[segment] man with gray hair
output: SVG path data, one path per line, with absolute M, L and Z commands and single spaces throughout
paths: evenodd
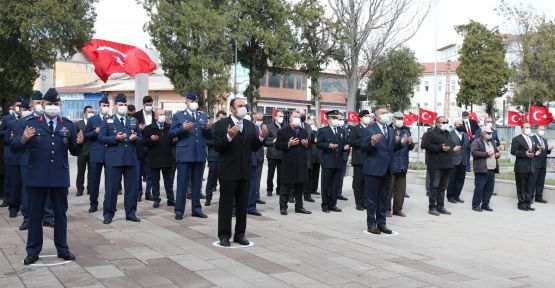
M 464 133 L 464 128 L 462 119 L 458 119 L 454 121 L 454 130 L 449 132 L 455 147 L 453 150 L 453 168 L 450 173 L 449 178 L 449 182 L 447 190 L 447 198 L 449 203 L 465 203 L 460 197 L 464 185 L 468 163 L 466 160 L 470 152 L 470 147 L 471 143 L 466 133 Z

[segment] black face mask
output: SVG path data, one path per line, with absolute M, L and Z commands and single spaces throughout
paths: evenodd
M 306 116 L 305 115 L 301 115 L 300 120 L 301 118 L 301 122 L 305 122 L 306 120 Z
M 456 130 L 460 132 L 464 132 L 464 128 L 461 124 L 461 126 L 457 126 L 456 129 Z

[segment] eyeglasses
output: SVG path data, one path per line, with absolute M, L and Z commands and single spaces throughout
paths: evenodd
M 448 124 L 450 122 L 446 121 L 444 122 L 438 122 L 441 124 Z

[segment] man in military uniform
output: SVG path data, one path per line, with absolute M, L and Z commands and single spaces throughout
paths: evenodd
M 42 227 L 43 214 L 47 196 L 52 200 L 56 225 L 54 229 L 54 241 L 57 251 L 57 256 L 65 260 L 74 260 L 75 256 L 70 252 L 67 243 L 67 221 L 66 212 L 68 207 L 67 196 L 70 184 L 68 156 L 68 151 L 76 157 L 79 153 L 84 139 L 83 132 L 76 133 L 75 125 L 68 119 L 59 116 L 62 104 L 58 93 L 55 88 L 50 88 L 43 97 L 44 114 L 39 117 L 30 117 L 26 122 L 25 127 L 21 126 L 16 133 L 11 144 L 13 150 L 18 152 L 27 149 L 29 154 L 27 173 L 34 176 L 27 178 L 26 183 L 29 196 L 29 224 L 27 246 L 27 256 L 24 260 L 24 264 L 28 265 L 36 262 L 41 251 L 43 242 Z
M 90 203 L 89 213 L 95 213 L 98 209 L 98 201 L 99 191 L 102 169 L 104 167 L 105 159 L 105 152 L 106 146 L 100 142 L 100 138 L 98 137 L 102 123 L 109 118 L 110 103 L 106 95 L 99 100 L 99 113 L 96 115 L 88 119 L 84 134 L 86 140 L 92 141 L 89 148 L 89 158 L 87 178 L 87 185 L 89 193 Z
M 189 182 L 192 181 L 192 197 L 191 204 L 193 217 L 207 218 L 207 215 L 202 212 L 202 207 L 200 203 L 200 194 L 202 178 L 207 154 L 205 139 L 211 137 L 211 130 L 212 124 L 204 113 L 197 111 L 198 108 L 197 95 L 189 91 L 186 97 L 187 108 L 184 111 L 174 114 L 170 130 L 170 136 L 179 138 L 176 147 L 177 175 L 176 204 L 174 211 L 176 220 L 182 220 L 185 207 L 185 199 Z
M 103 204 L 104 225 L 111 223 L 116 211 L 118 192 L 121 186 L 122 175 L 124 179 L 124 203 L 126 220 L 134 222 L 140 222 L 140 219 L 136 216 L 137 202 L 137 170 L 136 163 L 137 159 L 136 144 L 142 142 L 142 135 L 136 119 L 128 116 L 126 96 L 120 93 L 115 98 L 116 114 L 103 121 L 98 137 L 100 138 L 100 143 L 106 145 L 105 160 L 106 173 L 105 186 L 105 196 Z
M 10 145 L 10 137 L 12 136 L 7 133 L 8 125 L 11 121 L 17 119 L 22 118 L 15 113 L 19 110 L 19 106 L 23 98 L 19 96 L 13 101 L 10 111 L 14 110 L 14 113 L 11 113 L 2 117 L 2 120 L 0 124 L 0 135 L 4 140 L 3 158 L 4 162 L 4 182 L 3 184 L 4 196 L 2 204 L 0 204 L 1 207 L 7 207 L 8 205 L 10 192 L 12 188 L 11 185 L 12 171 L 10 167 L 12 155 L 9 145 Z

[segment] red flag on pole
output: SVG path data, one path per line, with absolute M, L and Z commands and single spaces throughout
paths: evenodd
M 359 114 L 357 112 L 353 112 L 349 111 L 347 113 L 348 118 L 348 122 L 354 123 L 358 123 L 360 122 L 359 118 Z
M 275 122 L 277 111 L 277 110 L 274 106 L 274 108 L 272 108 L 272 120 L 274 120 Z
M 546 125 L 553 121 L 553 117 L 551 113 L 549 111 L 547 107 L 541 106 L 530 106 L 529 120 L 530 124 L 545 125 Z
M 420 122 L 421 123 L 429 124 L 433 124 L 435 120 L 437 117 L 437 113 L 432 111 L 420 108 L 419 114 Z
M 519 112 L 515 111 L 508 111 L 508 125 L 511 126 L 521 126 L 523 123 L 522 115 Z
M 404 123 L 402 123 L 406 126 L 410 126 L 416 122 L 417 122 L 419 116 L 411 112 L 408 113 L 410 114 L 404 114 Z
M 477 112 L 470 112 L 469 115 L 469 119 L 472 120 L 476 121 L 479 125 L 480 121 L 476 113 Z
M 111 74 L 118 73 L 125 73 L 131 76 L 134 76 L 140 73 L 150 74 L 152 72 L 156 69 L 156 65 L 144 51 L 134 46 L 98 39 L 92 39 L 88 46 L 83 47 L 83 52 L 91 61 L 95 67 L 95 72 L 102 81 L 106 82 Z
M 329 111 L 324 110 L 320 110 L 320 120 L 322 124 L 328 124 L 328 122 L 326 114 Z

